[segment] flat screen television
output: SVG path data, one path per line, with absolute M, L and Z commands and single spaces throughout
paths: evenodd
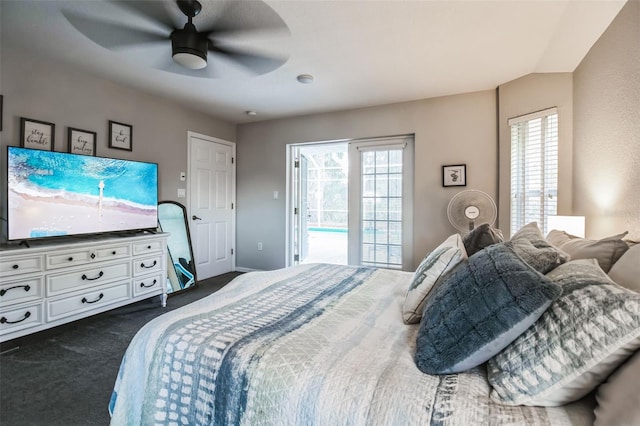
M 156 163 L 97 157 L 8 146 L 7 162 L 8 216 L 8 240 L 24 240 L 128 231 L 153 230 L 157 228 L 158 182 L 158 168 Z

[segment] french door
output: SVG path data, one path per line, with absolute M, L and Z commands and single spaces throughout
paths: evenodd
M 413 152 L 413 136 L 403 136 L 348 141 L 348 264 L 407 270 L 412 268 Z M 304 165 L 307 161 L 300 152 L 300 145 L 290 145 L 288 150 L 290 170 L 288 176 L 290 190 L 288 194 L 289 222 L 287 265 L 294 265 L 303 260 L 306 247 L 307 226 L 305 222 L 307 217 L 306 204 L 308 177 Z

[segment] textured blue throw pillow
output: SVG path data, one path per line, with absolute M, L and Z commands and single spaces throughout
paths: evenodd
M 511 242 L 494 244 L 478 252 L 462 263 L 434 287 L 424 310 L 417 339 L 415 362 L 420 370 L 429 374 L 446 374 L 460 372 L 482 364 L 504 348 L 534 323 L 561 293 L 561 287 L 531 267 L 516 254 Z

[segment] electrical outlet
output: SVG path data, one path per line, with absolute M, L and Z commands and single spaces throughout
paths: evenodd
M 183 188 L 178 188 L 177 193 L 178 198 L 185 198 L 186 196 L 186 190 Z
M 263 245 L 262 242 L 258 242 L 257 245 L 257 250 L 260 251 L 263 249 Z

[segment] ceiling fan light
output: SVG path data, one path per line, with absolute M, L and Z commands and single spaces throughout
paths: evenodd
M 172 50 L 172 56 L 174 61 L 180 65 L 190 69 L 201 69 L 206 67 L 207 63 L 207 55 L 208 41 L 206 37 L 202 37 L 196 30 L 194 26 L 189 21 L 182 30 L 176 30 L 171 34 Z
M 202 58 L 202 57 L 196 54 L 189 52 L 178 52 L 173 54 L 173 60 L 178 64 L 187 68 L 195 70 L 205 68 L 207 64 L 206 58 Z

